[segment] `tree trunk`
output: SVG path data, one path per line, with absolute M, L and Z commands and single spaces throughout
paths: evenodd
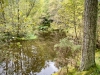
M 83 36 L 83 40 L 82 55 L 80 69 L 81 71 L 86 70 L 87 70 L 91 67 L 95 65 L 95 56 L 96 42 L 96 33 L 97 19 L 97 14 L 98 4 L 98 0 L 85 0 L 84 16 L 84 21 Z

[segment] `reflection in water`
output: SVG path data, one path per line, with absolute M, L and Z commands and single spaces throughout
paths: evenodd
M 54 72 L 58 71 L 58 69 L 54 66 L 54 62 L 46 62 L 47 65 L 48 63 L 48 67 L 47 67 L 43 69 L 42 69 L 40 73 L 36 73 L 36 75 L 50 75 Z
M 30 41 L 18 41 L 20 42 L 15 42 L 9 43 L 9 46 L 6 46 L 0 49 L 0 56 L 1 54 L 0 59 L 0 75 L 51 75 L 53 72 L 59 70 L 54 66 L 54 62 L 47 61 L 51 59 L 49 58 L 47 50 L 40 49 L 35 46 L 34 47 L 34 42 Z

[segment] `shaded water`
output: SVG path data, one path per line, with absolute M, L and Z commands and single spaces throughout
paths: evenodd
M 58 69 L 54 66 L 54 62 L 52 60 L 51 62 L 52 56 L 49 54 L 53 54 L 48 50 L 45 47 L 47 45 L 43 43 L 42 44 L 37 44 L 33 42 L 35 41 L 15 41 L 13 42 L 7 43 L 1 46 L 3 48 L 0 48 L 0 75 L 50 75 L 54 72 L 58 71 Z M 41 45 L 43 46 L 43 44 L 44 44 L 44 46 L 44 47 L 40 47 L 42 46 Z

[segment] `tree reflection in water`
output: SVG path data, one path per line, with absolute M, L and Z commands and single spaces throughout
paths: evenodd
M 0 49 L 0 56 L 1 54 L 0 61 L 0 75 L 34 75 L 39 73 L 42 69 L 47 67 L 48 66 L 44 63 L 49 60 L 50 60 L 49 55 L 48 57 L 48 53 L 45 53 L 49 50 L 45 50 L 37 48 L 32 41 L 16 41 L 9 43 L 8 47 L 7 45 L 4 45 L 4 47 Z

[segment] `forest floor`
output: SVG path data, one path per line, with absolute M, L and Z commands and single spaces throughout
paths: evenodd
M 72 67 L 71 66 L 68 73 L 65 73 L 65 70 L 67 69 L 63 69 L 62 68 L 62 73 L 59 74 L 59 72 L 61 72 L 61 71 L 60 69 L 57 73 L 51 74 L 53 75 L 100 75 L 100 50 L 96 50 L 95 58 L 96 66 L 97 67 L 92 67 L 87 71 L 83 71 L 81 72 Z

